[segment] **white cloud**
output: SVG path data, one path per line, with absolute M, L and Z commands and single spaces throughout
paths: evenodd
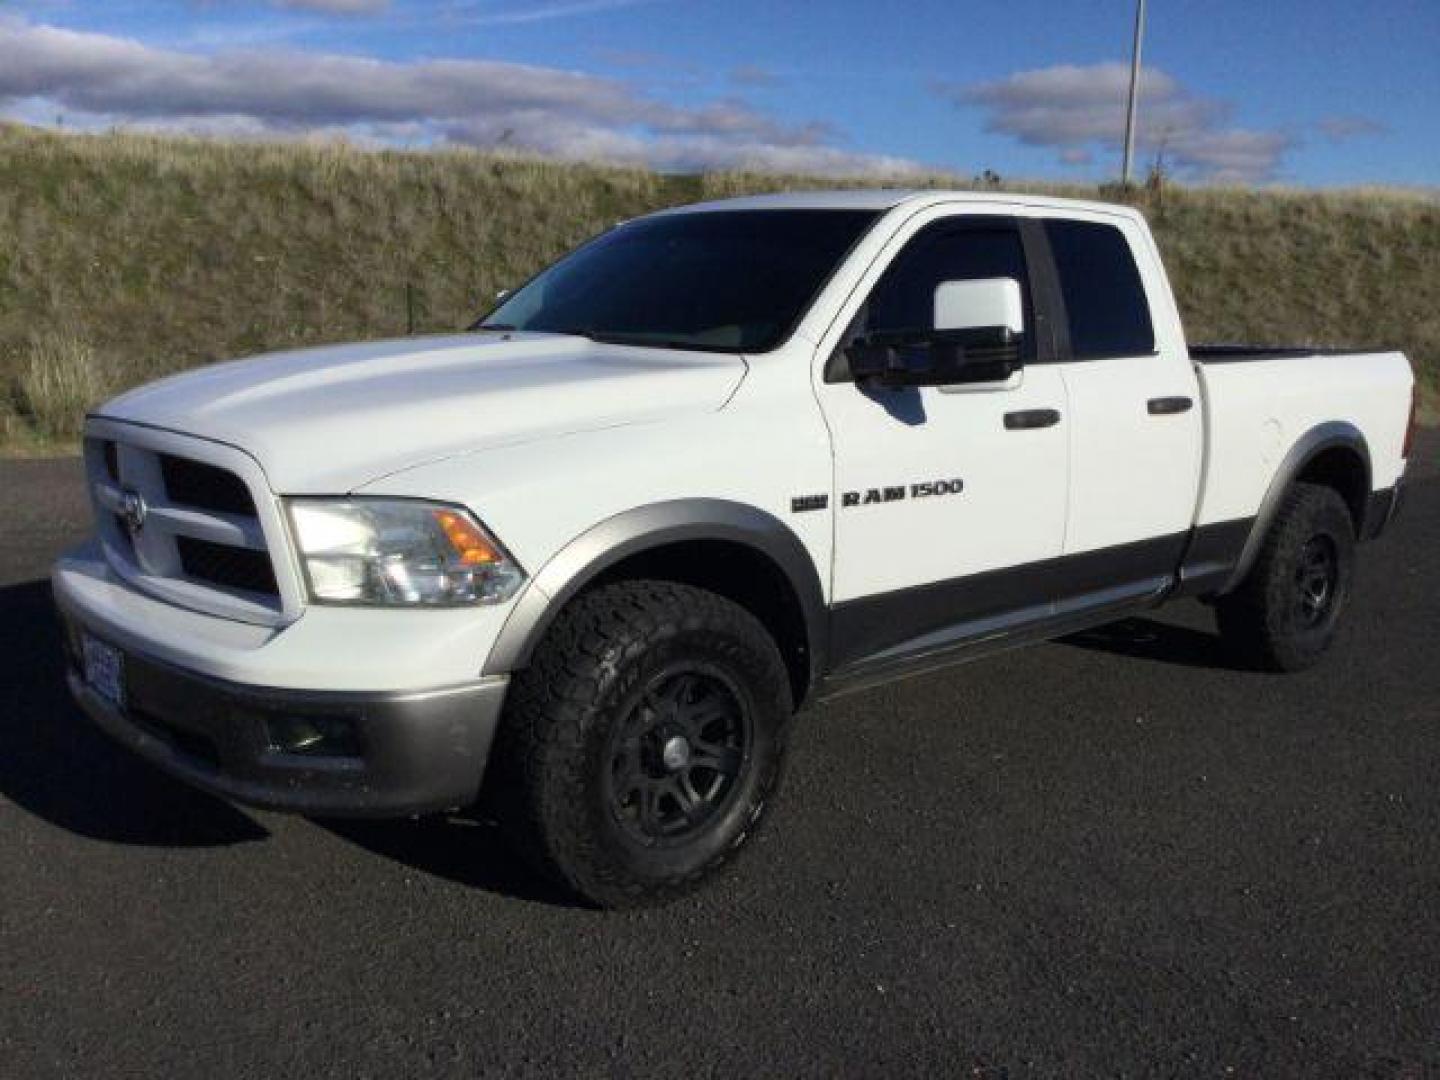
M 468 26 L 487 26 L 520 25 L 599 13 L 659 2 L 659 0 L 561 0 L 561 2 L 508 10 L 495 8 L 491 3 L 464 3 L 449 13 L 459 18 Z
M 1081 163 L 1081 153 L 1098 149 L 1117 150 L 1123 139 L 1129 68 L 1125 63 L 1113 62 L 1085 66 L 1063 65 L 1015 73 L 1003 79 L 972 85 L 939 84 L 934 88 L 941 96 L 961 106 L 985 110 L 987 131 L 1012 136 L 1026 145 L 1056 149 L 1063 163 Z M 1160 153 L 1183 174 L 1202 180 L 1253 181 L 1273 179 L 1296 140 L 1285 132 L 1254 130 L 1227 125 L 1231 109 L 1223 102 L 1194 95 L 1169 74 L 1154 68 L 1145 68 L 1141 76 L 1136 140 L 1143 158 Z
M 1331 142 L 1342 142 L 1354 138 L 1387 134 L 1390 130 L 1385 124 L 1368 117 L 1347 114 L 1323 117 L 1315 126 Z
M 600 13 L 657 2 L 662 0 L 563 0 L 539 5 L 532 3 L 513 6 L 499 6 L 491 0 L 449 0 L 438 14 L 470 27 L 520 25 Z M 393 0 L 267 0 L 274 7 L 344 15 L 376 14 L 389 10 Z
M 271 3 L 278 7 L 339 14 L 375 14 L 390 7 L 390 0 L 271 0 Z
M 782 81 L 779 75 L 773 70 L 762 65 L 754 64 L 743 64 L 731 69 L 730 78 L 735 85 L 750 88 L 770 88 L 779 85 Z
M 479 146 L 499 145 L 575 159 L 601 157 L 678 169 L 735 166 L 832 172 L 890 172 L 915 168 L 909 161 L 850 152 L 835 145 L 835 133 L 822 124 L 786 125 L 739 101 L 725 100 L 694 108 L 675 107 L 638 93 L 630 84 L 593 75 L 491 60 L 382 61 L 361 56 L 276 49 L 197 53 L 0 17 L 0 110 L 15 115 L 64 115 L 75 126 L 141 125 L 152 128 L 301 136 L 332 131 L 379 142 L 453 142 Z

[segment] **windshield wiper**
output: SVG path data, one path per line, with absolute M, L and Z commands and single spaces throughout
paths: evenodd
M 640 334 L 628 334 L 622 331 L 606 331 L 582 328 L 567 328 L 548 332 L 584 337 L 589 340 L 599 343 L 634 345 L 654 344 L 663 345 L 668 343 Z
M 623 332 L 605 331 L 586 328 L 545 328 L 535 332 L 581 337 L 596 343 L 634 346 L 646 348 L 727 353 L 741 351 L 732 347 L 698 343 L 682 339 L 655 337 L 643 334 L 627 334 Z
M 594 342 L 649 348 L 685 351 L 712 352 L 738 352 L 739 350 L 731 347 L 698 342 L 681 338 L 670 338 L 639 334 L 627 334 L 620 332 L 608 333 L 598 332 L 584 335 Z

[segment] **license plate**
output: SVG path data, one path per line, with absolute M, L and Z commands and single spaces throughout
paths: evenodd
M 82 640 L 83 668 L 85 682 L 100 696 L 118 708 L 124 705 L 124 667 L 123 654 L 117 649 L 88 635 L 83 635 Z

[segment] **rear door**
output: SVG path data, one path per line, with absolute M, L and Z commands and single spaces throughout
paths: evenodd
M 822 372 L 815 389 L 831 432 L 835 467 L 832 662 L 839 666 L 947 644 L 997 616 L 1022 612 L 1039 619 L 1051 611 L 1049 582 L 1035 568 L 1061 554 L 1066 506 L 1067 444 L 1065 391 L 1057 366 L 1047 362 L 1048 334 L 1037 331 L 1025 240 L 1016 219 L 928 212 L 906 225 L 867 274 L 838 321 L 845 329 L 822 347 Z M 1019 281 L 1025 309 L 1024 368 L 1003 382 L 884 389 L 857 385 L 845 367 L 843 345 L 862 331 L 932 329 L 936 287 L 944 281 L 1000 278 Z
M 1062 374 L 1069 403 L 1070 494 L 1064 545 L 1067 571 L 1058 602 L 1107 594 L 1115 600 L 1161 588 L 1176 570 L 1194 518 L 1203 452 L 1202 412 L 1197 383 L 1169 298 L 1168 285 L 1143 228 L 1130 218 L 1097 215 L 1047 219 L 1043 222 L 1063 304 Z

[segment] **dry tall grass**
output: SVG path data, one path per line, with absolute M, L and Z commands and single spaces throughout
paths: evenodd
M 113 383 L 112 377 L 97 361 L 94 350 L 89 343 L 64 330 L 37 332 L 27 344 L 15 388 L 16 403 L 21 413 L 39 434 L 56 439 L 78 436 L 85 411 L 108 396 Z
M 0 441 L 74 429 L 36 408 L 25 388 L 35 335 L 58 332 L 90 345 L 106 360 L 95 372 L 111 390 L 184 367 L 275 348 L 404 333 L 410 285 L 418 330 L 464 326 L 499 288 L 519 282 L 548 260 L 617 220 L 667 205 L 744 192 L 835 184 L 833 180 L 733 173 L 683 176 L 456 151 L 377 153 L 336 145 L 229 143 L 125 134 L 85 136 L 0 124 L 0 418 Z M 1372 343 L 1404 347 L 1434 382 L 1440 370 L 1440 201 L 1423 193 L 1266 191 L 1166 189 L 1161 201 L 1145 203 L 1176 285 L 1189 332 L 1196 340 L 1249 339 L 1333 344 Z M 1094 197 L 1094 188 L 1027 185 L 1032 190 Z M 971 186 L 955 178 L 935 176 L 922 181 L 931 186 Z

